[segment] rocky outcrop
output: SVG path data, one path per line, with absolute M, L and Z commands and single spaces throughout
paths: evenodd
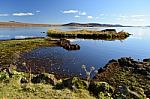
M 71 42 L 69 40 L 65 39 L 61 39 L 58 41 L 58 45 L 62 47 L 67 50 L 80 50 L 80 46 L 77 44 L 71 44 Z
M 120 86 L 124 86 L 126 87 L 121 87 L 124 91 L 125 89 L 127 93 L 124 96 L 130 96 L 130 98 L 135 98 L 142 97 L 142 99 L 146 99 L 144 98 L 146 97 L 150 98 L 149 94 L 150 86 L 150 63 L 149 58 L 147 59 L 143 59 L 143 61 L 138 60 L 136 61 L 133 59 L 129 57 L 125 57 L 115 60 L 114 59 L 109 61 L 104 67 L 99 69 L 98 72 L 94 78 L 95 80 L 100 81 L 108 82 L 111 85 L 117 90 Z M 142 93 L 139 93 L 138 91 L 139 89 L 143 90 Z M 114 93 L 117 94 L 117 93 L 118 92 Z M 127 94 L 128 92 L 128 95 Z M 145 95 L 147 96 L 144 96 Z

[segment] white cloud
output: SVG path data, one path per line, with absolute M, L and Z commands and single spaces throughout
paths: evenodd
M 77 15 L 73 17 L 78 18 L 81 17 Z
M 93 16 L 87 16 L 88 19 L 93 19 Z
M 31 13 L 14 13 L 11 15 L 16 16 L 31 16 L 35 14 Z
M 72 14 L 79 13 L 79 11 L 77 10 L 65 10 L 67 11 L 63 11 L 63 13 L 68 14 Z
M 35 12 L 39 13 L 42 12 L 38 10 Z
M 0 16 L 9 16 L 9 14 L 0 14 Z
M 87 15 L 87 13 L 85 12 L 79 12 L 79 15 Z

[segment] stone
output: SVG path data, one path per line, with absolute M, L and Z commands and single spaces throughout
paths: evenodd
M 144 93 L 146 94 L 147 98 L 150 98 L 150 88 L 149 90 L 145 90 Z
M 104 82 L 91 82 L 89 86 L 89 91 L 92 92 L 92 93 L 100 98 L 102 95 L 103 93 L 106 97 L 107 96 L 111 97 L 114 91 L 113 87 L 111 87 L 108 83 Z
M 150 62 L 150 58 L 146 58 L 148 59 L 143 59 L 143 62 Z
M 62 83 L 64 87 L 67 87 L 71 89 L 88 89 L 88 82 L 84 80 L 79 79 L 81 78 L 74 77 L 72 78 L 70 78 L 64 79 Z
M 133 91 L 128 88 L 129 87 L 123 86 L 119 86 L 115 91 L 114 96 L 112 96 L 116 99 L 120 98 L 123 99 L 146 99 L 146 97 L 144 93 L 143 89 L 139 88 L 135 89 L 133 89 L 137 91 Z M 139 91 L 139 92 L 138 93 L 138 91 Z
M 44 83 L 49 84 L 56 85 L 57 80 L 53 74 L 49 74 L 45 73 L 46 74 L 39 74 L 31 79 L 31 82 L 34 83 Z
M 107 63 L 118 62 L 117 60 L 113 59 L 111 60 Z
M 25 78 L 21 78 L 20 83 L 28 83 L 28 80 Z

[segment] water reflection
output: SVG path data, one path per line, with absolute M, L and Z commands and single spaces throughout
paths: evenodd
M 150 57 L 150 44 L 149 46 L 150 40 L 150 28 L 134 27 L 116 27 L 114 28 L 118 31 L 124 30 L 132 34 L 134 34 L 128 38 L 124 40 L 116 40 L 112 41 L 108 40 L 98 40 L 74 39 L 70 39 L 71 43 L 80 45 L 80 50 L 73 51 L 69 51 L 64 49 L 61 47 L 43 47 L 35 49 L 28 53 L 24 53 L 22 57 L 29 65 L 35 67 L 32 69 L 37 68 L 42 68 L 44 67 L 45 72 L 48 72 L 57 73 L 61 76 L 76 75 L 80 76 L 85 77 L 85 73 L 81 68 L 82 65 L 85 64 L 87 68 L 88 72 L 89 71 L 91 66 L 94 66 L 96 70 L 101 67 L 105 66 L 105 65 L 109 60 L 113 59 L 117 59 L 121 57 L 131 57 L 137 60 L 138 59 L 142 60 L 142 59 Z M 1 36 L 0 39 L 5 39 L 17 36 L 41 36 L 46 37 L 46 34 L 42 33 L 39 32 L 44 31 L 46 32 L 49 28 L 16 28 L 16 29 L 12 31 L 11 29 L 5 28 L 0 28 L 0 35 L 4 35 L 6 36 Z M 67 30 L 72 28 L 62 27 L 54 27 L 53 29 Z M 106 29 L 105 27 L 97 27 L 97 30 L 101 30 Z M 73 28 L 76 29 L 87 29 L 85 28 L 79 27 L 77 28 Z M 90 29 L 96 29 L 91 27 Z M 92 72 L 92 75 L 94 75 L 94 72 Z

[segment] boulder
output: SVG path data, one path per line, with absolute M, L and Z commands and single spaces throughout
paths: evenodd
M 150 58 L 146 58 L 148 59 L 143 59 L 143 62 L 150 62 Z
M 119 86 L 115 91 L 115 92 L 113 96 L 115 99 L 119 99 L 117 98 L 124 99 L 146 99 L 146 97 L 144 93 L 143 89 L 139 88 L 134 88 L 134 91 L 130 90 L 128 87 L 124 86 Z
M 21 78 L 20 83 L 28 83 L 28 80 L 25 78 Z
M 146 94 L 147 98 L 150 98 L 150 89 L 143 92 Z
M 31 79 L 31 82 L 34 83 L 42 83 L 49 84 L 56 85 L 57 80 L 53 74 L 49 74 L 45 73 L 46 74 L 39 74 Z
M 70 78 L 64 79 L 62 83 L 64 87 L 67 87 L 71 89 L 88 89 L 88 85 L 89 85 L 87 81 L 83 80 L 79 79 L 81 78 L 74 77 L 72 78 Z
M 99 98 L 102 98 L 104 96 L 108 98 L 109 96 L 109 99 L 112 95 L 114 91 L 113 87 L 111 87 L 108 83 L 104 82 L 91 82 L 89 86 L 89 91 L 93 93 L 93 94 Z

